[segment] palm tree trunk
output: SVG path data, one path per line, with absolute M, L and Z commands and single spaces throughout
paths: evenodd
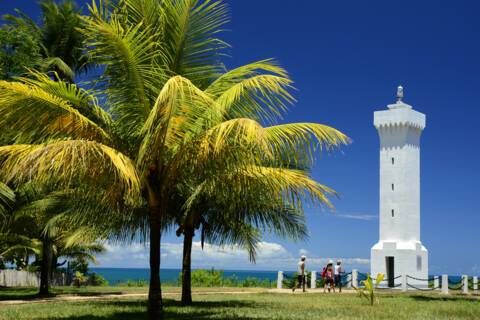
M 49 287 L 51 267 L 52 257 L 52 250 L 50 242 L 48 237 L 44 237 L 42 244 L 42 256 L 40 280 L 40 285 L 39 296 L 49 296 Z
M 192 305 L 191 277 L 191 257 L 193 237 L 194 233 L 193 228 L 187 227 L 184 230 L 183 258 L 182 273 L 182 296 L 181 301 L 183 305 Z
M 160 252 L 161 230 L 160 210 L 156 207 L 150 207 L 150 278 L 148 302 L 148 311 L 150 320 L 159 320 L 163 319 L 162 301 L 162 297 L 160 279 Z

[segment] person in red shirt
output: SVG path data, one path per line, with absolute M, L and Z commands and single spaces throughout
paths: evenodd
M 334 278 L 333 261 L 330 260 L 329 262 L 322 272 L 322 276 L 324 281 L 324 291 L 325 293 L 328 285 L 328 292 L 330 292 L 333 288 L 333 292 L 335 292 Z

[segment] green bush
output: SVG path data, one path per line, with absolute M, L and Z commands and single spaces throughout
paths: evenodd
M 101 275 L 95 273 L 95 272 L 91 272 L 93 273 L 88 274 L 88 284 L 94 286 L 108 286 L 109 284 L 107 280 Z
M 243 280 L 238 279 L 237 275 L 234 275 L 227 277 L 224 275 L 224 271 L 220 270 L 209 270 L 199 269 L 197 270 L 192 270 L 191 277 L 191 281 L 192 287 L 259 287 L 270 288 L 275 286 L 275 281 L 271 281 L 267 279 L 262 280 L 254 277 L 248 277 Z M 180 273 L 178 282 L 181 284 L 182 278 L 182 273 Z
M 193 287 L 214 287 L 223 286 L 224 271 L 220 270 L 215 270 L 193 270 L 191 276 L 191 283 Z M 181 273 L 180 276 L 181 278 Z

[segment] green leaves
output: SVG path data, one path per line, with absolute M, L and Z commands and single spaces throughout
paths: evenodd
M 384 279 L 385 274 L 379 273 L 377 276 L 374 284 L 370 274 L 367 274 L 367 279 L 361 282 L 364 284 L 365 288 L 353 288 L 356 289 L 360 297 L 362 297 L 366 298 L 369 302 L 372 307 L 375 303 L 379 304 L 379 300 L 377 296 L 376 297 L 375 289 Z
M 0 183 L 0 217 L 3 217 L 9 208 L 11 208 L 15 200 L 15 193 L 8 186 L 1 182 Z M 2 228 L 0 226 L 0 232 Z
M 17 141 L 22 141 L 30 143 L 38 143 L 54 138 L 70 137 L 106 141 L 110 140 L 108 133 L 94 122 L 85 116 L 74 107 L 72 103 L 79 103 L 79 109 L 83 107 L 93 114 L 99 113 L 98 106 L 91 107 L 86 100 L 86 93 L 80 90 L 76 90 L 76 86 L 64 84 L 54 86 L 48 77 L 39 75 L 37 79 L 30 79 L 20 78 L 20 82 L 12 82 L 0 81 L 0 128 L 9 128 L 17 133 Z
M 138 203 L 140 198 L 140 183 L 135 166 L 130 159 L 116 150 L 96 142 L 81 140 L 66 140 L 37 145 L 14 145 L 0 147 L 0 176 L 4 178 L 6 182 L 24 183 L 32 180 L 49 185 L 56 184 L 68 187 L 75 187 L 82 184 L 102 186 L 104 191 L 103 197 L 106 202 L 113 203 L 121 199 L 132 204 Z M 91 191 L 98 192 L 98 188 Z

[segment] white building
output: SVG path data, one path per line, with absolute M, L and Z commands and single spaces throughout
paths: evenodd
M 403 88 L 399 87 L 397 93 L 398 101 L 394 104 L 388 105 L 388 110 L 374 112 L 374 126 L 378 131 L 380 139 L 380 202 L 379 221 L 380 229 L 379 240 L 371 249 L 371 273 L 374 278 L 379 273 L 385 274 L 389 286 L 401 283 L 401 275 L 405 274 L 418 279 L 428 279 L 428 251 L 422 244 L 420 240 L 420 137 L 425 125 L 425 115 L 412 109 L 412 107 L 402 102 L 403 94 Z M 427 282 L 409 278 L 407 283 L 418 286 L 425 286 Z

